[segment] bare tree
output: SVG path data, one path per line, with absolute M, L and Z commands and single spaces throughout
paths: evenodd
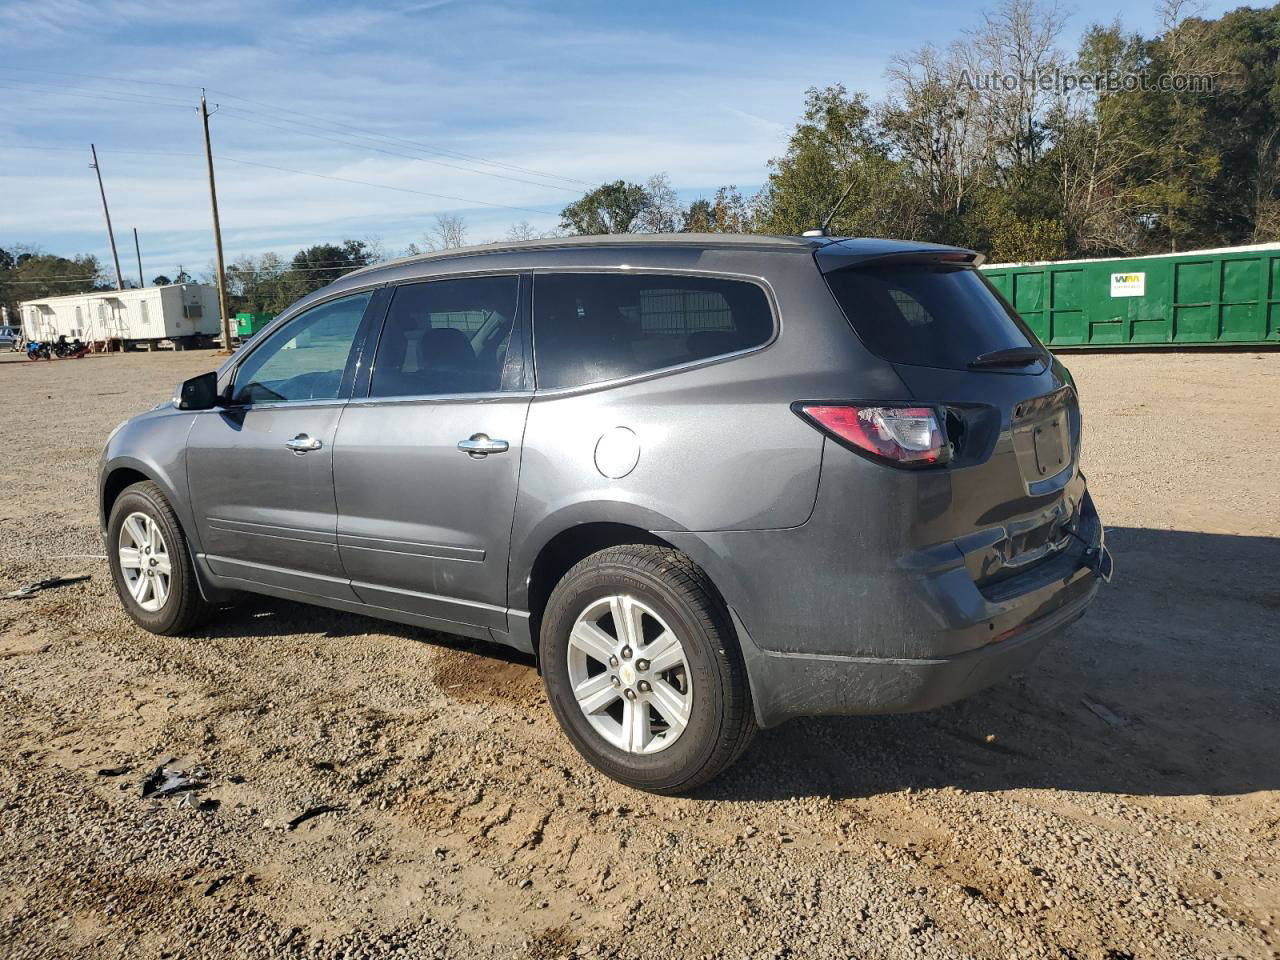
M 1052 166 L 1059 194 L 1063 222 L 1074 247 L 1083 252 L 1098 254 L 1131 252 L 1137 246 L 1141 232 L 1139 202 L 1130 183 L 1129 171 L 1146 155 L 1147 147 L 1135 142 L 1113 95 L 1079 91 L 1061 97 L 1050 113 L 1047 126 L 1053 141 Z M 1094 26 L 1087 31 L 1073 68 L 1081 74 L 1134 73 L 1142 62 L 1142 41 L 1135 35 L 1125 36 L 1118 20 L 1109 27 Z
M 1254 229 L 1252 238 L 1253 242 L 1268 242 L 1280 239 L 1280 128 L 1273 128 L 1260 138 L 1257 150 L 1257 174 L 1253 204 Z
M 1161 42 L 1165 50 L 1171 72 L 1213 78 L 1221 90 L 1224 83 L 1228 89 L 1240 87 L 1241 78 L 1236 76 L 1229 58 L 1224 57 L 1221 45 L 1209 42 L 1213 31 L 1211 22 L 1202 18 L 1204 4 L 1198 0 L 1160 0 L 1155 7 L 1162 23 Z
M 372 264 L 384 262 L 387 258 L 385 246 L 380 236 L 370 234 L 363 239 L 367 263 Z
M 465 246 L 468 229 L 465 220 L 459 215 L 437 214 L 436 219 L 436 224 L 432 234 L 438 249 L 455 249 Z
M 652 175 L 646 182 L 644 188 L 647 195 L 645 205 L 632 226 L 633 232 L 646 233 L 673 233 L 678 231 L 684 218 L 684 210 L 666 172 Z
M 505 239 L 510 242 L 518 242 L 539 239 L 542 235 L 527 221 L 521 221 L 511 225 L 508 229 Z
M 895 88 L 879 112 L 879 122 L 897 157 L 905 162 L 920 189 L 917 199 L 934 225 L 959 212 L 970 188 L 979 173 L 986 148 L 975 129 L 978 112 L 978 94 L 974 84 L 964 82 L 965 50 L 958 44 L 941 53 L 931 45 L 893 59 L 887 73 Z
M 459 248 L 465 246 L 468 229 L 466 222 L 462 216 L 441 213 L 435 216 L 435 226 L 424 235 L 421 244 L 411 243 L 408 248 L 409 255 Z
M 983 13 L 980 27 L 966 32 L 966 39 L 954 49 L 972 78 L 985 78 L 985 82 L 977 85 L 978 117 L 983 127 L 982 139 L 998 169 L 1010 171 L 1015 177 L 1035 163 L 1045 142 L 1045 119 L 1057 96 L 1055 89 L 1041 85 L 1040 79 L 1061 66 L 1063 58 L 1056 45 L 1064 25 L 1064 16 L 1055 5 L 1046 5 L 1034 0 L 1003 0 L 997 8 Z

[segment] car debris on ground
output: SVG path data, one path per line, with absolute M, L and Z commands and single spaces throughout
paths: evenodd
M 154 769 L 143 781 L 141 787 L 141 794 L 144 799 L 157 799 L 188 791 L 196 790 L 206 786 L 207 771 L 200 767 L 196 767 L 189 773 L 162 764 Z
M 16 589 L 0 596 L 0 599 L 26 599 L 40 592 L 58 587 L 86 581 L 92 579 L 88 574 L 78 576 L 56 576 L 27 583 Z

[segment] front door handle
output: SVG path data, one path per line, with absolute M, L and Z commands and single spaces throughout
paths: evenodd
M 509 448 L 509 443 L 504 440 L 492 439 L 482 432 L 472 435 L 469 439 L 458 442 L 457 448 L 475 459 L 481 459 L 488 455 L 506 452 Z
M 311 451 L 319 450 L 323 445 L 321 440 L 311 437 L 304 433 L 300 433 L 292 439 L 285 442 L 285 446 L 298 455 Z

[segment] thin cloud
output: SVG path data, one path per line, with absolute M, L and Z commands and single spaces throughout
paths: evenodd
M 798 16 L 758 0 L 744 0 L 731 10 L 657 5 L 640 18 L 626 7 L 583 5 L 559 8 L 521 0 L 462 4 L 447 0 L 355 5 L 309 0 L 266 5 L 233 0 L 12 0 L 0 6 L 0 43 L 8 54 L 0 69 L 0 246 L 31 241 L 57 251 L 107 253 L 95 183 L 86 165 L 88 142 L 99 144 L 114 219 L 123 234 L 136 224 L 144 235 L 144 257 L 159 272 L 208 261 L 210 219 L 196 103 L 202 86 L 222 108 L 211 122 L 215 153 L 299 171 L 556 212 L 574 193 L 485 176 L 478 164 L 449 160 L 462 170 L 377 152 L 336 126 L 320 140 L 288 119 L 324 126 L 329 122 L 593 183 L 666 171 L 685 197 L 711 193 L 720 183 L 756 187 L 801 111 L 805 87 L 839 81 L 877 94 L 888 57 L 972 21 L 972 12 L 937 0 L 906 0 L 890 11 L 817 1 Z M 420 237 L 437 211 L 463 213 L 475 238 L 500 237 L 511 222 L 527 219 L 540 229 L 553 228 L 558 219 L 281 172 L 219 163 L 219 193 L 228 252 L 292 251 L 315 240 L 379 234 L 392 252 Z M 1101 0 L 1080 0 L 1078 19 L 1110 19 Z M 9 145 L 68 147 L 73 153 L 9 150 Z M 181 157 L 130 156 L 124 150 L 174 152 Z M 391 151 L 414 154 L 413 146 L 399 142 Z

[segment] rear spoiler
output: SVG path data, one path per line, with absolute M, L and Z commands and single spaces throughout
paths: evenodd
M 929 244 L 914 244 L 881 241 L 873 245 L 847 241 L 829 244 L 815 251 L 815 259 L 823 273 L 852 268 L 919 264 L 976 268 L 986 259 L 981 253 L 961 248 Z M 885 249 L 891 242 L 893 247 Z

